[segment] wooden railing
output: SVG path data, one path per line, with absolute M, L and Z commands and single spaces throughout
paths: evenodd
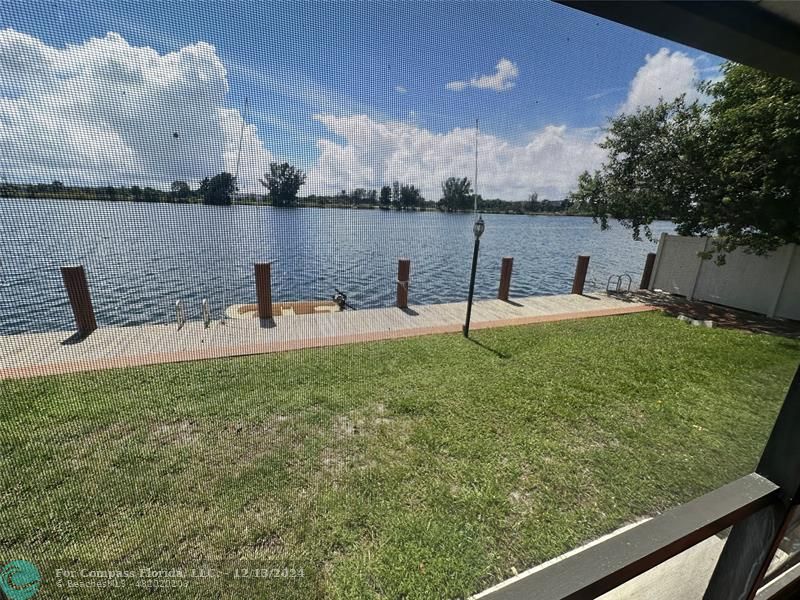
M 762 600 L 795 597 L 800 590 L 800 564 L 761 590 L 769 565 L 784 535 L 792 524 L 800 488 L 800 367 L 794 378 L 755 472 L 552 564 L 508 583 L 483 596 L 481 600 L 574 600 L 595 598 L 615 588 L 728 527 L 732 527 L 703 596 L 704 600 L 758 599 Z

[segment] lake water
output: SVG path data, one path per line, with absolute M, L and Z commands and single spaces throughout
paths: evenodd
M 380 210 L 294 209 L 248 206 L 219 206 L 0 199 L 0 334 L 73 329 L 73 322 L 58 266 L 77 263 L 85 264 L 99 326 L 173 322 L 175 300 L 183 299 L 189 318 L 199 319 L 201 300 L 208 297 L 216 319 L 229 304 L 255 302 L 253 262 L 274 260 L 272 280 L 274 300 L 329 299 L 335 286 L 346 292 L 356 308 L 394 305 L 398 257 L 411 258 L 410 304 L 458 301 L 466 299 L 473 242 L 473 215 L 430 212 L 400 213 Z M 603 290 L 610 274 L 630 273 L 637 285 L 647 253 L 655 250 L 655 243 L 632 241 L 630 231 L 617 224 L 605 232 L 588 217 L 485 215 L 486 231 L 482 239 L 475 294 L 479 299 L 496 297 L 502 256 L 514 256 L 511 296 L 569 293 L 577 254 L 590 254 L 589 285 Z M 674 231 L 670 222 L 656 223 L 656 233 Z

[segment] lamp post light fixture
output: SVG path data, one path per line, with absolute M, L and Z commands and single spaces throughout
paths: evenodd
M 468 298 L 466 318 L 465 323 L 462 328 L 463 336 L 469 337 L 469 330 L 476 274 L 477 262 L 481 236 L 485 230 L 485 223 L 480 215 L 473 225 L 473 233 L 475 238 L 469 289 Z

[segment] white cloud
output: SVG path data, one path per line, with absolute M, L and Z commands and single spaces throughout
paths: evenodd
M 165 186 L 177 178 L 196 183 L 204 177 L 225 170 L 234 172 L 243 120 L 239 110 L 227 107 L 228 72 L 212 45 L 200 41 L 163 55 L 148 47 L 134 47 L 115 32 L 62 48 L 49 46 L 38 39 L 10 29 L 0 30 L 0 176 L 16 181 L 43 181 L 58 179 L 68 184 L 130 184 Z M 333 193 L 358 187 L 375 188 L 395 180 L 418 185 L 429 200 L 439 199 L 441 181 L 451 176 L 473 177 L 474 130 L 465 127 L 438 133 L 419 125 L 415 111 L 409 110 L 407 122 L 389 121 L 307 81 L 292 92 L 290 82 L 276 86 L 273 76 L 249 72 L 234 63 L 232 68 L 251 82 L 260 81 L 270 94 L 300 99 L 318 106 L 315 119 L 326 127 L 330 135 L 316 141 L 320 157 L 309 167 L 309 179 L 302 193 Z M 523 200 L 532 190 L 547 198 L 561 199 L 574 185 L 581 170 L 597 168 L 603 159 L 599 130 L 550 125 L 530 133 L 522 142 L 513 142 L 485 133 L 480 136 L 479 191 L 484 197 Z M 663 49 L 646 59 L 633 79 L 621 112 L 685 93 L 694 98 L 697 76 L 712 68 L 680 52 Z M 262 191 L 258 181 L 272 158 L 253 124 L 244 127 L 239 183 L 245 191 Z M 473 88 L 501 91 L 513 88 L 520 69 L 505 57 L 499 61 L 494 74 L 447 84 L 452 91 Z M 312 132 L 311 123 L 289 122 L 262 110 L 259 117 L 291 131 Z M 407 90 L 398 84 L 397 94 Z
M 417 185 L 428 200 L 439 200 L 441 181 L 451 176 L 474 178 L 474 130 L 459 127 L 441 135 L 412 124 L 397 122 L 379 122 L 365 115 L 342 117 L 327 114 L 314 117 L 333 134 L 344 138 L 342 144 L 326 139 L 319 140 L 320 158 L 310 172 L 305 193 L 328 194 L 346 188 L 376 188 L 396 180 Z M 561 126 L 548 126 L 531 134 L 525 144 L 514 144 L 493 135 L 482 134 L 479 139 L 479 192 L 486 198 L 499 197 L 508 200 L 524 200 L 531 191 L 537 191 L 542 198 L 561 199 L 574 184 L 581 170 L 598 167 L 605 153 L 597 146 L 599 130 L 576 130 Z
M 451 81 L 445 85 L 447 89 L 453 91 L 462 91 L 468 87 L 483 89 L 488 89 L 499 92 L 509 90 L 515 86 L 515 82 L 519 74 L 519 70 L 516 64 L 505 58 L 501 58 L 496 65 L 494 74 L 488 75 L 483 75 L 474 77 L 468 81 L 462 80 Z
M 31 36 L 10 29 L 0 30 L 0 152 L 4 156 L 3 175 L 10 179 L 40 181 L 58 178 L 66 183 L 131 184 L 166 186 L 173 180 L 182 179 L 195 183 L 203 177 L 234 168 L 242 120 L 238 111 L 224 107 L 228 86 L 226 69 L 210 44 L 199 42 L 163 55 L 148 47 L 132 47 L 116 32 L 63 48 L 52 47 Z M 246 128 L 240 179 L 246 188 L 257 184 L 257 177 L 270 157 L 252 125 Z
M 662 48 L 654 55 L 646 55 L 644 64 L 637 72 L 630 84 L 627 97 L 619 109 L 619 113 L 631 113 L 643 106 L 656 105 L 660 99 L 670 101 L 685 93 L 688 101 L 701 97 L 695 88 L 699 77 L 699 72 L 696 60 L 679 51 L 670 52 L 667 48 Z
M 401 94 L 405 94 L 408 92 L 407 88 L 401 85 L 396 85 L 395 88 L 394 88 L 397 93 Z

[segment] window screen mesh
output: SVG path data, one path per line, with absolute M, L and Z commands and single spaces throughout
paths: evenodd
M 687 499 L 746 470 L 762 435 L 746 450 L 716 461 L 720 446 L 694 435 L 709 424 L 680 417 L 694 405 L 675 372 L 721 387 L 721 379 L 700 363 L 704 344 L 653 314 L 590 320 L 560 320 L 643 307 L 625 291 L 638 289 L 647 256 L 674 224 L 656 220 L 650 240 L 636 241 L 619 222 L 604 232 L 572 195 L 581 172 L 597 169 L 607 157 L 601 145 L 609 118 L 679 96 L 699 97 L 695 83 L 718 72 L 719 59 L 547 2 L 414 3 L 248 2 L 8 2 L 0 13 L 0 585 L 7 598 L 414 598 L 465 597 L 631 521 Z M 591 256 L 582 295 L 572 295 L 578 255 Z M 498 299 L 502 258 L 513 257 L 508 299 Z M 773 364 L 777 380 L 794 355 L 785 348 Z M 469 297 L 474 300 L 470 338 L 461 335 Z M 472 228 L 479 213 L 486 226 L 478 244 Z

